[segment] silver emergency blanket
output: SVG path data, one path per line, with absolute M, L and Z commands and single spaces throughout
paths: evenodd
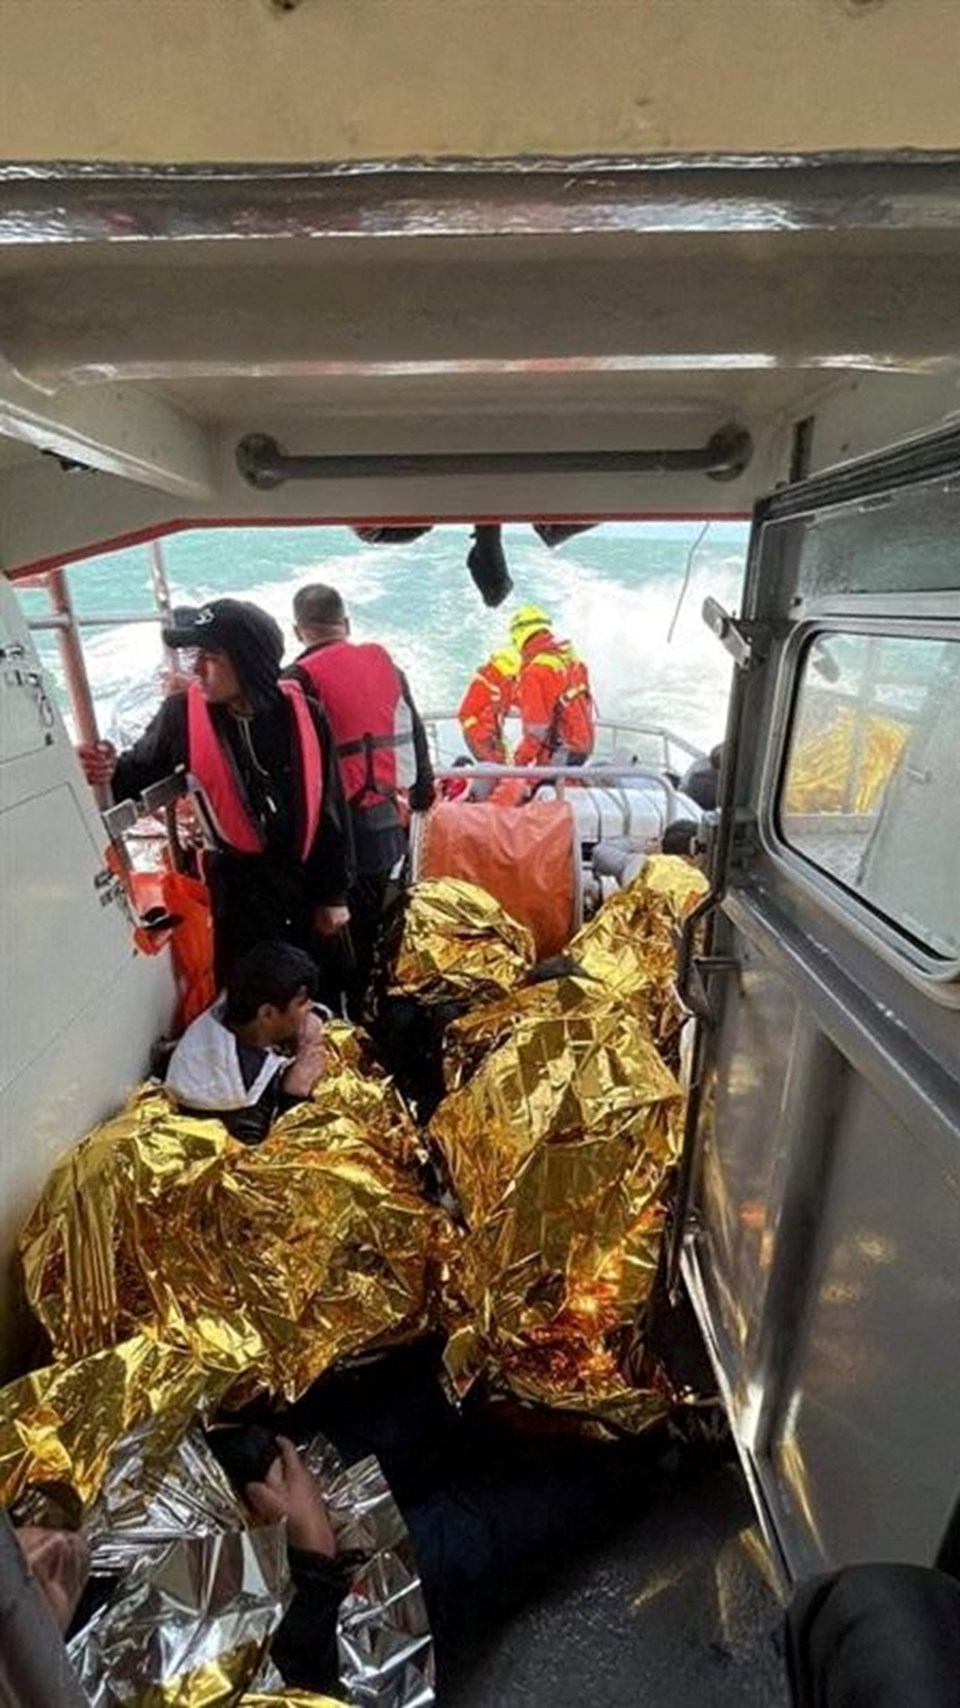
M 249 1518 L 199 1429 L 184 1436 L 162 1475 L 144 1463 L 140 1430 L 120 1445 L 89 1521 L 92 1573 L 121 1576 L 113 1596 L 70 1644 L 70 1655 L 94 1708 L 149 1703 L 150 1707 L 203 1708 L 242 1701 L 245 1690 L 274 1691 L 282 1685 L 267 1650 L 293 1594 L 283 1525 L 249 1528 Z M 306 1462 L 321 1484 L 340 1555 L 352 1556 L 351 1580 L 338 1614 L 337 1643 L 344 1700 L 365 1708 L 428 1708 L 434 1701 L 434 1654 L 423 1594 L 406 1526 L 375 1458 L 345 1468 L 332 1446 L 318 1435 L 305 1451 Z
M 124 1573 L 113 1596 L 69 1646 L 70 1657 L 94 1708 L 113 1708 L 119 1704 L 139 1704 L 232 1702 L 259 1670 L 269 1642 L 290 1600 L 290 1581 L 284 1525 L 184 1538 L 167 1543 L 156 1554 L 151 1548 Z
M 172 1541 L 249 1529 L 250 1518 L 201 1433 L 196 1429 L 189 1431 L 162 1473 L 142 1457 L 139 1431 L 129 1437 L 118 1450 L 88 1525 L 91 1544 L 91 1571 L 100 1576 L 127 1571 L 147 1554 L 155 1560 Z
M 345 1468 L 330 1444 L 318 1436 L 306 1450 L 306 1463 L 321 1482 L 339 1553 L 359 1556 L 338 1615 L 337 1643 L 341 1685 L 348 1701 L 369 1708 L 427 1708 L 434 1703 L 435 1661 L 426 1606 L 409 1534 L 377 1460 L 371 1456 Z

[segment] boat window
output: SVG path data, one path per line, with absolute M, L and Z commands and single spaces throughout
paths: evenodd
M 779 830 L 785 843 L 936 958 L 960 960 L 960 887 L 956 879 L 960 824 L 960 641 L 914 635 L 829 632 L 816 635 L 804 652 L 778 806 Z
M 778 524 L 785 531 L 784 550 L 799 549 L 799 588 L 805 599 L 819 601 L 850 593 L 951 592 L 957 587 L 955 537 L 960 516 L 960 484 L 940 478 Z

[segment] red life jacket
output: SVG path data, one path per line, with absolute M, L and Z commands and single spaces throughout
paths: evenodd
M 199 683 L 192 683 L 187 692 L 188 769 L 203 790 L 216 832 L 225 847 L 242 854 L 261 854 L 264 850 L 264 840 L 246 801 L 230 757 L 219 737 Z M 302 688 L 295 682 L 281 679 L 279 686 L 291 709 L 303 807 L 301 843 L 296 855 L 305 861 L 313 845 L 319 823 L 323 791 L 322 759 L 318 735 Z
M 412 716 L 403 692 L 400 674 L 386 649 L 375 643 L 355 644 L 346 640 L 321 646 L 297 661 L 297 668 L 309 679 L 327 716 L 340 764 L 345 796 L 352 808 L 365 811 L 385 799 L 393 801 L 415 781 L 415 769 Z

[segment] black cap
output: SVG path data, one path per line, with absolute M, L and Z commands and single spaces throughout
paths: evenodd
M 252 603 L 223 597 L 198 607 L 175 607 L 162 631 L 164 642 L 172 648 L 200 649 L 228 654 L 243 688 L 256 700 L 275 692 L 284 650 L 284 638 L 279 626 L 271 616 Z

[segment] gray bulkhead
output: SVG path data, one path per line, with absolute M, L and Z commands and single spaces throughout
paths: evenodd
M 960 1029 L 957 754 L 960 749 L 960 576 L 956 554 L 960 439 L 949 433 L 786 490 L 758 506 L 742 611 L 752 650 L 741 673 L 742 716 L 731 716 L 733 836 L 704 977 L 712 1018 L 701 1025 L 686 1159 L 691 1187 L 682 1261 L 726 1391 L 732 1420 L 767 1528 L 787 1578 L 857 1560 L 896 1558 L 932 1564 L 960 1486 L 960 1370 L 954 1353 L 960 1318 Z M 893 729 L 894 749 L 883 788 L 864 782 L 864 742 L 879 750 Z M 822 738 L 853 730 L 832 783 L 825 786 Z M 820 747 L 797 747 L 797 724 L 819 694 Z

